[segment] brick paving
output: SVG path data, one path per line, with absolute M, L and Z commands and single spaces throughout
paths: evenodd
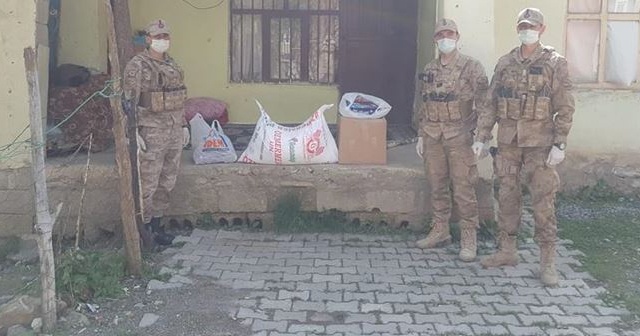
M 558 268 L 561 279 L 559 288 L 544 288 L 537 277 L 539 250 L 533 242 L 519 245 L 520 263 L 515 267 L 484 270 L 478 262 L 466 263 L 457 260 L 456 248 L 424 250 L 413 247 L 413 241 L 389 236 L 333 234 L 276 235 L 272 233 L 257 233 L 195 230 L 191 236 L 176 239 L 186 243 L 168 262 L 174 266 L 189 267 L 192 274 L 207 277 L 230 288 L 245 290 L 251 294 L 238 301 L 238 308 L 232 317 L 251 327 L 254 335 L 266 336 L 287 335 L 599 335 L 618 335 L 615 325 L 629 312 L 607 306 L 599 297 L 606 289 L 587 285 L 593 280 L 589 274 L 573 270 L 581 264 L 576 258 L 581 252 L 565 248 L 567 242 L 561 242 L 558 249 Z

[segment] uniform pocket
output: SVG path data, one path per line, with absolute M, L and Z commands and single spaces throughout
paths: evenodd
M 431 101 L 427 101 L 426 104 L 426 109 L 428 121 L 435 122 L 439 121 L 438 120 L 437 103 Z
M 550 105 L 551 99 L 548 97 L 537 97 L 535 105 L 535 119 L 538 120 L 545 120 L 550 118 L 551 116 Z

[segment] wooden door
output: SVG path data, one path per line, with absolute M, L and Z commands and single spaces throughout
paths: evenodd
M 413 106 L 416 72 L 418 0 L 340 0 L 340 48 L 338 80 L 341 93 L 356 91 L 373 95 L 382 98 L 392 105 L 392 110 L 387 117 L 390 124 L 410 124 Z

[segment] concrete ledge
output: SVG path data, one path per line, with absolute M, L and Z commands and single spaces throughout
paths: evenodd
M 299 195 L 304 211 L 319 211 L 334 209 L 344 212 L 351 218 L 367 219 L 382 216 L 389 225 L 422 228 L 429 214 L 428 188 L 422 164 L 413 151 L 413 145 L 389 150 L 389 164 L 385 166 L 312 165 L 304 166 L 279 166 L 236 164 L 194 165 L 189 151 L 184 152 L 183 163 L 176 187 L 171 197 L 171 207 L 164 216 L 195 219 L 205 213 L 214 214 L 216 219 L 224 218 L 230 222 L 236 218 L 250 224 L 259 220 L 266 229 L 274 226 L 272 213 L 280 196 L 291 192 Z M 97 238 L 102 231 L 115 232 L 120 231 L 118 176 L 113 153 L 93 153 L 86 190 L 82 219 L 87 240 Z M 59 233 L 69 236 L 74 235 L 82 188 L 82 178 L 84 173 L 86 156 L 82 155 L 72 160 L 66 157 L 47 160 L 48 184 L 51 207 L 62 201 L 65 205 L 55 229 Z M 492 188 L 486 180 L 477 189 L 484 218 L 493 218 Z M 17 198 L 29 201 L 22 194 Z

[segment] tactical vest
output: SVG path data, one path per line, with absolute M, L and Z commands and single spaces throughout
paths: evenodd
M 152 69 L 151 74 L 151 87 L 147 90 L 141 92 L 138 105 L 146 109 L 150 112 L 164 112 L 180 110 L 184 109 L 184 103 L 187 98 L 187 92 L 184 83 L 184 79 L 183 72 L 176 67 L 168 64 L 164 65 L 154 61 L 146 57 L 142 57 L 143 62 Z
M 423 89 L 423 101 L 425 105 L 427 122 L 457 122 L 467 120 L 473 113 L 473 100 L 461 100 L 458 94 L 461 77 L 469 62 L 467 60 L 462 68 L 449 78 L 435 78 L 434 73 L 427 73 Z
M 497 114 L 500 119 L 522 120 L 550 120 L 553 116 L 551 109 L 551 90 L 552 70 L 547 65 L 547 60 L 548 56 L 544 55 L 541 58 L 528 65 L 523 64 L 511 63 L 498 74 L 500 86 L 496 88 L 497 92 Z

